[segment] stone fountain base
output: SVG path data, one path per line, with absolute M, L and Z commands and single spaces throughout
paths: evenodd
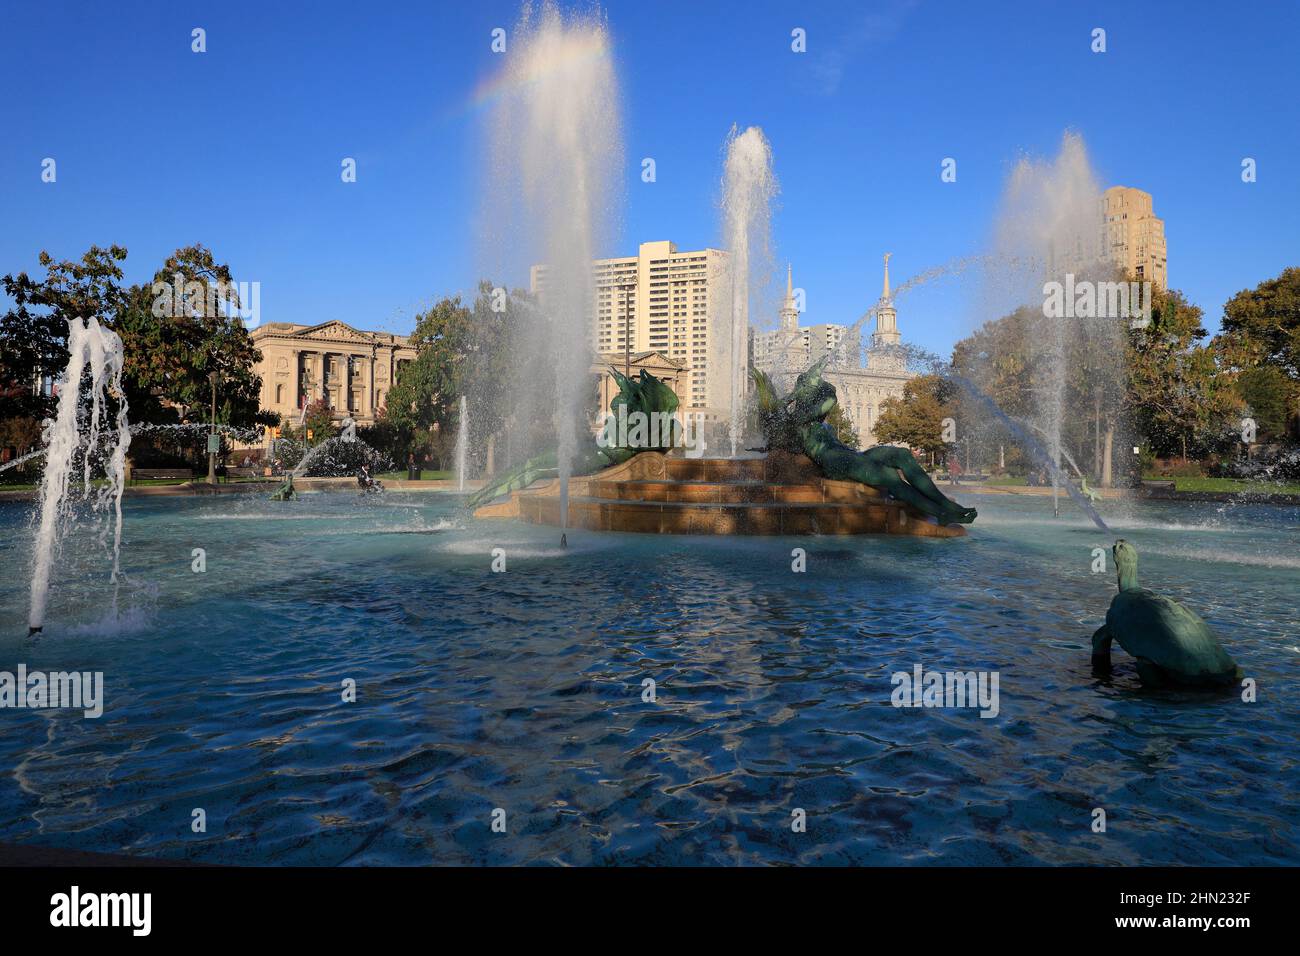
M 589 530 L 673 534 L 771 535 L 834 534 L 895 534 L 935 537 L 961 537 L 967 532 L 961 525 L 940 526 L 930 517 L 859 483 L 824 479 L 806 456 L 777 453 L 753 459 L 689 459 L 645 451 L 624 463 L 595 474 L 570 480 L 569 527 Z M 480 507 L 474 516 L 511 518 L 558 527 L 560 523 L 559 480 L 550 478 L 513 493 L 507 499 Z

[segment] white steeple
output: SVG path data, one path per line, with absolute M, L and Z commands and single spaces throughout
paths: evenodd
M 873 336 L 873 346 L 895 346 L 899 344 L 901 338 L 897 328 L 896 312 L 893 306 L 889 281 L 888 262 L 892 254 L 887 252 L 884 256 L 884 275 L 882 295 L 877 307 L 876 330 Z
M 780 327 L 783 332 L 798 332 L 798 311 L 793 294 L 792 283 L 792 265 L 788 264 L 786 293 L 780 313 Z
M 901 373 L 906 371 L 906 363 L 900 349 L 901 337 L 898 331 L 896 313 L 893 305 L 888 272 L 888 262 L 891 254 L 887 252 L 884 256 L 884 276 L 882 294 L 877 306 L 876 315 L 876 329 L 872 336 L 872 347 L 868 357 L 868 367 L 874 371 L 892 373 Z

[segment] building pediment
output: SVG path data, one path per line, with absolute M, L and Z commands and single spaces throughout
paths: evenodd
M 375 341 L 375 337 L 369 333 L 358 330 L 341 321 L 331 320 L 319 325 L 301 329 L 293 333 L 294 337 L 317 339 L 328 339 L 340 341 L 371 343 Z
M 639 368 L 651 368 L 655 367 L 679 370 L 686 370 L 686 365 L 670 357 L 665 353 L 659 350 L 632 352 L 630 358 L 630 365 Z M 625 360 L 625 355 L 621 352 L 604 352 L 597 356 L 596 365 L 612 365 L 621 368 Z

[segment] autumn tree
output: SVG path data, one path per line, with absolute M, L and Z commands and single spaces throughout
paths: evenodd
M 932 462 L 949 449 L 949 443 L 944 441 L 943 419 L 951 416 L 951 390 L 939 375 L 923 375 L 909 380 L 904 386 L 903 396 L 886 399 L 883 403 L 873 431 L 877 439 L 885 443 L 899 443 L 926 454 Z

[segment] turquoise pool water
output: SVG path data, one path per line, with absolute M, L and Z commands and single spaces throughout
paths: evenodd
M 114 613 L 104 550 L 91 523 L 74 528 L 58 557 L 46 635 L 25 639 L 30 504 L 0 504 L 0 668 L 104 671 L 106 711 L 98 721 L 70 711 L 0 710 L 0 841 L 230 863 L 335 865 L 452 863 L 1269 864 L 1300 862 L 1297 807 L 1300 509 L 1156 503 L 1102 507 L 1107 520 L 1140 549 L 1142 583 L 1184 599 L 1208 620 L 1259 688 L 1256 704 L 1229 693 L 1147 693 L 1121 650 L 1109 681 L 1091 675 L 1087 643 L 1114 593 L 1114 573 L 1092 574 L 1093 548 L 1111 544 L 1080 515 L 1053 517 L 1046 499 L 967 495 L 982 513 L 968 538 L 691 538 L 573 533 L 564 552 L 553 529 L 461 518 L 447 494 L 389 494 L 373 501 L 338 491 L 280 504 L 252 496 L 127 500 L 122 561 L 128 576 Z M 972 709 L 895 709 L 891 672 L 925 669 L 999 672 L 999 716 L 984 720 Z M 807 573 L 791 572 L 794 547 L 807 549 Z M 1092 832 L 1093 808 L 1106 810 L 1107 832 Z M 807 832 L 791 831 L 793 809 L 806 810 Z M 193 809 L 206 811 L 207 832 L 191 831 Z M 506 833 L 491 832 L 493 809 L 505 810 Z M 341 701 L 344 680 L 356 680 L 357 702 Z M 193 572 L 193 548 L 206 551 L 206 572 Z M 491 571 L 493 548 L 505 552 L 506 572 Z M 656 681 L 657 701 L 642 701 L 644 679 Z

